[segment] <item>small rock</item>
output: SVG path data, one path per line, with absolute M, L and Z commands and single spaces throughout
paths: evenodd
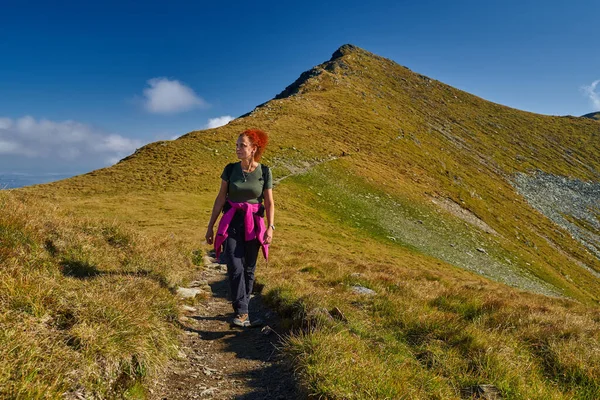
M 205 265 L 211 264 L 216 262 L 217 261 L 216 258 L 215 258 L 208 256 L 205 255 L 203 258 L 203 261 Z
M 191 312 L 195 312 L 197 311 L 196 308 L 186 305 L 182 305 L 181 307 L 184 311 Z
M 274 332 L 273 331 L 271 327 L 267 325 L 261 329 L 261 333 L 266 336 L 267 336 Z
M 341 310 L 337 307 L 334 307 L 330 312 L 331 316 L 335 319 L 340 320 L 338 321 L 348 322 L 347 318 L 344 315 Z
M 218 390 L 216 387 L 213 387 L 206 389 L 201 392 L 200 395 L 201 396 L 210 396 L 214 395 L 214 393 Z
M 177 358 L 182 360 L 187 358 L 187 355 L 181 350 L 180 349 L 177 355 Z
M 213 369 L 205 366 L 203 368 L 203 373 L 208 376 L 210 376 L 219 371 L 215 370 L 217 369 Z
M 182 298 L 194 298 L 194 297 L 202 292 L 202 290 L 194 288 L 188 288 L 178 287 L 177 290 L 177 295 Z
M 371 296 L 378 294 L 374 290 L 361 286 L 357 286 L 352 286 L 352 290 L 354 293 L 366 295 Z
M 333 321 L 333 317 L 331 315 L 328 310 L 322 307 L 318 307 L 311 309 L 307 314 L 307 319 L 310 321 L 322 320 L 329 321 Z
M 195 280 L 191 282 L 190 282 L 189 286 L 190 288 L 194 288 L 202 286 L 206 284 L 206 282 L 205 281 L 201 281 Z
M 476 250 L 482 253 L 487 254 L 486 250 L 482 248 L 476 248 Z

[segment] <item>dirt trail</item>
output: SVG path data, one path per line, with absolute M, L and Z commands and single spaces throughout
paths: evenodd
M 150 400 L 209 399 L 298 399 L 297 387 L 293 377 L 293 370 L 283 359 L 277 348 L 279 340 L 279 329 L 277 316 L 265 307 L 259 294 L 255 295 L 250 304 L 250 316 L 261 318 L 264 323 L 263 328 L 239 328 L 231 325 L 232 313 L 231 303 L 227 300 L 228 289 L 226 266 L 213 263 L 207 265 L 197 276 L 198 284 L 210 287 L 211 293 L 181 319 L 181 349 L 179 359 L 173 361 L 166 375 L 157 381 L 151 389 Z M 272 328 L 273 332 L 266 335 L 264 325 Z

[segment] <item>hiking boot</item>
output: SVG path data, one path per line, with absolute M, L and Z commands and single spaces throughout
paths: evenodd
M 239 314 L 233 319 L 232 323 L 237 326 L 242 327 L 250 327 L 251 325 L 248 314 Z

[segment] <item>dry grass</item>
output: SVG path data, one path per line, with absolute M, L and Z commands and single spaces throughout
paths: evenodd
M 4 398 L 59 398 L 66 392 L 79 391 L 91 396 L 110 397 L 125 391 L 137 381 L 156 374 L 177 348 L 172 322 L 177 316 L 176 304 L 169 290 L 191 267 L 189 260 L 172 241 L 150 241 L 114 223 L 102 223 L 73 219 L 47 203 L 27 199 L 3 191 L 0 195 L 0 278 L 0 326 L 0 396 Z

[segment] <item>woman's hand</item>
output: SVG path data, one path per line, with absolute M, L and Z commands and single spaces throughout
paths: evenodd
M 269 227 L 266 231 L 264 235 L 263 242 L 265 244 L 269 244 L 272 242 L 273 232 L 273 228 L 271 227 Z
M 209 227 L 207 230 L 205 237 L 206 241 L 209 245 L 211 245 L 213 244 L 214 234 L 213 227 Z

